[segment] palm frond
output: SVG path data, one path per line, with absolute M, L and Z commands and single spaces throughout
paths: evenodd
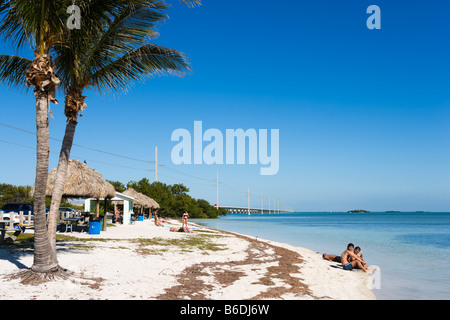
M 0 34 L 6 39 L 11 40 L 15 47 L 20 48 L 27 44 L 31 44 L 34 48 L 33 40 L 42 40 L 47 42 L 54 41 L 56 36 L 61 33 L 61 31 L 65 26 L 65 20 L 62 18 L 67 15 L 65 11 L 67 7 L 68 0 L 48 0 L 44 1 L 14 0 L 0 0 Z
M 26 70 L 28 69 L 32 62 L 31 60 L 17 56 L 11 55 L 0 55 L 0 83 L 5 83 L 11 87 L 24 87 L 25 82 Z
M 104 67 L 85 79 L 85 83 L 91 85 L 96 88 L 101 92 L 103 91 L 124 90 L 128 89 L 133 81 L 145 80 L 148 76 L 169 74 L 171 75 L 182 76 L 191 71 L 191 67 L 184 54 L 172 49 L 151 44 L 148 44 L 141 47 Z
M 85 46 L 85 52 L 83 60 L 81 62 L 85 68 L 91 67 L 93 71 L 97 69 L 133 50 L 138 46 L 144 44 L 148 39 L 158 35 L 154 28 L 157 23 L 167 18 L 163 10 L 168 7 L 161 1 L 145 1 L 135 1 L 122 9 L 117 15 L 111 17 L 110 23 L 93 46 Z M 91 45 L 93 39 L 89 39 Z
M 184 3 L 190 7 L 194 7 L 196 5 L 201 5 L 201 0 L 179 0 Z
M 86 78 L 96 73 L 100 76 L 100 70 L 118 70 L 124 57 L 134 53 L 131 57 L 136 57 L 137 49 L 147 44 L 149 39 L 158 35 L 154 28 L 158 23 L 167 17 L 163 11 L 169 7 L 162 1 L 156 0 L 122 0 L 121 7 L 114 11 L 110 10 L 105 16 L 96 18 L 103 21 L 103 25 L 87 29 L 82 25 L 82 30 L 69 32 L 69 46 L 55 46 L 54 50 L 55 62 L 57 66 L 59 75 L 67 90 L 71 87 L 86 86 Z M 112 63 L 111 69 L 106 68 Z

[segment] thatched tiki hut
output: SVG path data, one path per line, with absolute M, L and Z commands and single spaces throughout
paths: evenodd
M 151 216 L 151 209 L 156 209 L 160 207 L 158 203 L 156 201 L 149 197 L 143 194 L 138 192 L 132 188 L 130 188 L 125 191 L 122 193 L 132 197 L 136 199 L 133 202 L 133 206 L 139 209 L 139 213 L 143 213 L 144 209 L 149 209 L 150 211 L 150 218 Z M 113 203 L 116 204 L 115 200 Z
M 67 175 L 64 186 L 63 197 L 68 198 L 93 198 L 97 199 L 96 204 L 96 215 L 99 216 L 99 199 L 105 199 L 105 209 L 106 207 L 106 201 L 114 197 L 116 194 L 115 187 L 104 179 L 101 174 L 86 166 L 87 165 L 76 160 L 70 160 L 68 166 Z M 56 179 L 57 167 L 54 167 L 49 173 L 46 194 L 49 198 L 52 196 L 55 179 Z M 104 219 L 104 226 L 106 226 L 106 219 Z M 34 193 L 34 185 L 31 192 Z
M 159 209 L 160 207 L 160 206 L 154 199 L 150 198 L 153 204 L 152 208 L 155 209 Z
M 86 166 L 87 165 L 76 160 L 69 160 L 67 175 L 64 187 L 63 196 L 67 198 L 94 198 L 98 199 L 105 198 L 113 198 L 116 194 L 114 186 L 104 179 L 101 174 Z M 47 196 L 51 196 L 53 192 L 54 181 L 56 177 L 57 167 L 54 167 L 49 173 L 47 187 Z

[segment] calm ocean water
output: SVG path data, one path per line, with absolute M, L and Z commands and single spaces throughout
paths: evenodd
M 192 221 L 213 228 L 235 232 L 311 249 L 320 253 L 329 253 L 339 255 L 343 252 L 350 241 L 361 248 L 368 265 L 375 265 L 381 268 L 381 289 L 373 289 L 377 299 L 450 299 L 450 213 L 401 213 L 309 213 L 259 214 L 244 214 L 228 215 L 219 219 L 192 219 Z

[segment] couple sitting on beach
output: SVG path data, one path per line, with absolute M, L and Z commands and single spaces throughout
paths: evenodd
M 351 270 L 355 268 L 362 269 L 365 273 L 372 269 L 367 264 L 363 257 L 360 247 L 354 247 L 353 243 L 349 243 L 346 250 L 340 256 L 323 253 L 323 259 L 330 261 L 337 262 L 342 264 L 344 270 Z

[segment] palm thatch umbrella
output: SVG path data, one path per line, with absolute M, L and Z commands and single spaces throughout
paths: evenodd
M 150 208 L 153 206 L 152 199 L 143 194 L 138 192 L 132 188 L 130 188 L 125 191 L 122 193 L 133 197 L 138 200 L 134 200 L 133 202 L 134 206 L 138 207 L 139 208 Z
M 94 169 L 87 167 L 85 163 L 83 163 L 74 159 L 69 161 L 67 175 L 64 186 L 63 197 L 68 198 L 94 198 L 98 199 L 105 198 L 113 198 L 116 194 L 114 186 L 104 179 L 101 174 L 95 171 Z M 57 166 L 49 172 L 46 194 L 48 196 L 52 196 L 57 170 Z M 34 193 L 34 185 L 32 191 Z
M 149 203 L 148 208 L 153 209 L 159 209 L 160 207 L 158 203 L 153 199 L 145 195 L 143 196 L 147 198 Z
M 149 209 L 149 218 L 151 218 L 152 214 L 152 209 L 156 209 L 156 210 L 160 208 L 160 206 L 154 199 L 150 198 L 149 198 L 152 204 L 152 205 Z M 156 212 L 155 213 L 156 215 Z
M 134 206 L 140 209 L 141 213 L 142 213 L 144 209 L 150 209 L 150 213 L 151 213 L 151 209 L 156 209 L 160 208 L 159 204 L 156 201 L 149 197 L 143 194 L 138 192 L 132 188 L 128 188 L 127 190 L 122 193 L 131 196 L 137 200 L 133 200 L 133 206 Z M 117 202 L 113 201 L 114 204 L 117 204 Z
M 160 206 L 154 199 L 150 198 L 150 200 L 151 200 L 153 204 L 152 208 L 155 209 L 159 209 L 160 207 Z
M 105 199 L 105 213 L 104 226 L 106 226 L 106 200 L 115 197 L 116 193 L 114 186 L 104 179 L 101 174 L 95 171 L 94 169 L 87 167 L 85 163 L 72 159 L 74 160 L 69 160 L 66 178 L 63 193 L 63 198 L 88 198 Z M 47 197 L 51 197 L 53 193 L 54 184 L 57 172 L 57 166 L 49 172 L 47 184 L 46 195 Z M 99 200 L 97 200 L 97 206 L 96 215 L 99 216 Z M 32 197 L 34 193 L 34 185 L 30 193 Z

